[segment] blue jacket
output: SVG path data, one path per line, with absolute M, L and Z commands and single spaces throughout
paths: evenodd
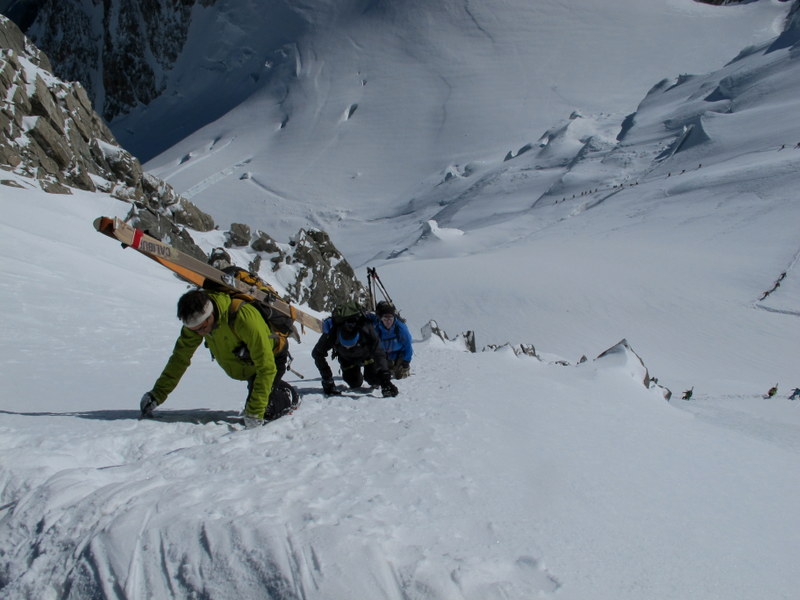
M 368 316 L 372 322 L 377 333 L 380 338 L 384 350 L 387 356 L 388 360 L 393 361 L 402 360 L 407 362 L 411 361 L 413 355 L 412 342 L 412 337 L 406 324 L 396 317 L 391 327 L 387 329 L 379 317 L 373 313 L 369 313 Z

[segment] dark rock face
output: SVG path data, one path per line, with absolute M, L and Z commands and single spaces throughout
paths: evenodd
M 157 155 L 208 123 L 212 122 L 240 103 L 267 80 L 294 79 L 296 66 L 295 43 L 310 26 L 308 6 L 289 0 L 267 0 L 242 4 L 230 2 L 215 6 L 215 0 L 0 0 L 0 12 L 12 18 L 38 47 L 50 57 L 54 72 L 61 80 L 81 82 L 92 104 L 126 148 L 144 162 Z M 186 112 L 180 99 L 188 92 L 202 105 L 202 110 Z M 207 82 L 208 72 L 219 75 L 219 81 Z M 152 128 L 160 131 L 158 136 L 150 135 Z
M 162 73 L 170 69 L 184 45 L 190 22 L 191 10 L 196 0 L 143 0 L 136 2 L 109 0 L 89 6 L 84 3 L 59 0 L 51 0 L 41 4 L 30 23 L 27 35 L 50 56 L 55 67 L 55 74 L 64 79 L 81 81 L 108 122 L 139 104 L 147 104 L 159 95 L 165 87 Z
M 227 240 L 225 244 L 226 247 L 246 246 L 250 243 L 251 231 L 249 225 L 238 223 L 233 223 L 230 230 L 227 234 Z
M 46 4 L 48 0 L 0 0 L 0 13 L 8 17 L 13 21 L 24 31 L 32 24 L 41 8 Z

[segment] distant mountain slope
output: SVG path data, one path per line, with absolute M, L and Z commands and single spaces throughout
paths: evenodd
M 604 3 L 548 1 L 531 6 L 513 2 L 491 6 L 449 3 L 349 4 L 325 13 L 328 18 L 271 65 L 274 77 L 241 105 L 146 165 L 223 223 L 244 222 L 287 239 L 308 223 L 325 229 L 351 263 L 378 265 L 407 316 L 420 324 L 434 316 L 449 331 L 475 330 L 480 343 L 530 342 L 571 358 L 612 339 L 629 338 L 652 360 L 659 373 L 678 378 L 699 361 L 710 378 L 726 386 L 793 369 L 792 359 L 775 353 L 795 338 L 797 244 L 796 239 L 797 136 L 796 3 L 756 2 L 720 9 L 685 0 Z M 220 3 L 203 8 L 210 27 L 246 18 L 248 11 L 214 12 L 230 6 Z M 169 107 L 155 104 L 128 118 L 134 123 Z M 218 79 L 180 70 L 200 87 Z M 680 60 L 695 68 L 693 76 L 675 64 Z M 779 281 L 778 291 L 761 299 Z
M 800 211 L 796 198 L 800 160 L 800 62 L 800 10 L 793 8 L 790 22 L 777 38 L 746 48 L 720 69 L 701 75 L 681 75 L 658 82 L 627 118 L 617 141 L 606 121 L 576 114 L 529 146 L 515 149 L 511 156 L 471 163 L 448 172 L 452 176 L 420 186 L 409 208 L 391 220 L 394 226 L 382 253 L 369 257 L 402 292 L 400 303 L 412 302 L 415 290 L 434 289 L 443 278 L 449 288 L 426 299 L 425 312 L 434 311 L 445 329 L 475 329 L 479 340 L 507 338 L 533 342 L 569 357 L 615 331 L 623 332 L 670 374 L 684 373 L 697 365 L 708 378 L 732 390 L 763 373 L 792 368 L 793 355 L 781 350 L 782 343 L 799 337 L 800 244 L 797 234 Z M 648 290 L 643 299 L 634 289 Z
M 207 210 L 212 210 L 224 221 L 245 213 L 249 222 L 272 220 L 276 214 L 292 226 L 308 223 L 334 228 L 340 218 L 381 219 L 409 209 L 408 204 L 430 180 L 437 184 L 450 171 L 476 166 L 533 143 L 576 110 L 588 118 L 609 120 L 617 128 L 655 81 L 687 72 L 704 72 L 721 66 L 745 45 L 765 42 L 779 33 L 788 8 L 785 4 L 759 2 L 725 9 L 686 1 L 623 0 L 599 4 L 592 0 L 478 3 L 413 1 L 398 3 L 346 4 L 268 60 L 270 77 L 262 77 L 253 93 L 233 110 L 147 163 L 147 167 L 172 183 Z M 170 99 L 166 97 L 117 121 L 114 127 L 142 132 L 139 124 L 169 122 Z M 213 74 L 183 61 L 174 75 L 201 87 Z M 242 10 L 225 14 L 223 4 L 214 19 L 235 23 L 247 17 Z M 188 115 L 205 104 L 187 93 L 180 108 Z M 329 7 L 321 2 L 314 5 L 315 12 Z M 195 45 L 196 52 L 203 56 L 203 45 Z
M 412 247 L 387 248 L 383 256 L 396 256 L 407 251 L 426 256 L 431 239 L 428 226 L 418 224 L 433 220 L 440 226 L 474 233 L 514 219 L 519 234 L 528 236 L 560 220 L 576 217 L 609 202 L 626 188 L 643 185 L 658 186 L 680 181 L 687 172 L 702 176 L 707 185 L 714 185 L 729 177 L 731 165 L 738 165 L 739 193 L 778 176 L 791 164 L 800 139 L 800 123 L 791 116 L 800 110 L 800 67 L 795 59 L 800 33 L 800 11 L 794 8 L 791 19 L 779 37 L 744 49 L 724 67 L 703 75 L 682 75 L 656 82 L 634 111 L 621 122 L 575 113 L 543 134 L 538 140 L 481 163 L 453 166 L 439 179 L 432 178 L 420 185 L 405 212 L 415 218 L 397 217 L 396 221 L 409 224 L 405 234 Z M 470 252 L 480 252 L 487 244 L 471 245 Z
M 555 0 L 469 3 L 462 0 L 411 1 L 394 3 L 370 0 L 237 3 L 221 0 L 133 3 L 114 0 L 100 4 L 83 0 L 71 3 L 49 2 L 40 7 L 27 33 L 51 57 L 61 78 L 80 80 L 124 147 L 145 161 L 232 110 L 234 114 L 200 139 L 226 138 L 244 118 L 235 114 L 255 106 L 259 117 L 247 119 L 247 129 L 259 137 L 264 164 L 259 166 L 275 190 L 289 198 L 320 200 L 321 194 L 362 198 L 407 191 L 412 180 L 462 156 L 523 144 L 572 112 L 627 111 L 653 81 L 677 72 L 708 70 L 745 44 L 766 39 L 786 8 L 765 2 L 722 9 L 698 4 L 692 0 L 618 0 L 600 5 L 589 0 Z M 303 183 L 280 175 L 301 160 L 309 167 Z M 648 70 L 640 69 L 642 56 L 647 56 Z M 188 154 L 184 144 L 176 158 Z

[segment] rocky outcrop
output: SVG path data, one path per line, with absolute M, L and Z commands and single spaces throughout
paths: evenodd
M 343 256 L 334 246 L 325 232 L 313 229 L 300 231 L 289 244 L 280 244 L 261 230 L 251 235 L 250 228 L 242 224 L 232 224 L 231 230 L 225 232 L 225 247 L 213 249 L 208 262 L 221 270 L 232 265 L 245 269 L 271 283 L 279 282 L 279 287 L 285 289 L 287 298 L 321 312 L 330 312 L 339 303 L 354 299 L 363 305 L 367 306 L 367 291 L 357 278 L 355 272 Z M 242 255 L 248 257 L 246 261 L 241 260 Z M 235 262 L 238 255 L 240 263 Z
M 140 210 L 160 212 L 178 225 L 185 225 L 200 231 L 210 230 L 215 225 L 210 217 L 183 199 L 166 183 L 144 173 L 139 161 L 119 145 L 101 117 L 95 113 L 84 88 L 78 83 L 67 83 L 52 76 L 50 60 L 27 39 L 15 24 L 0 15 L 0 95 L 8 100 L 0 107 L 0 168 L 37 180 L 46 192 L 70 194 L 72 188 L 90 191 L 101 191 L 133 204 Z
M 353 299 L 366 306 L 367 291 L 356 275 L 352 267 L 333 244 L 326 232 L 316 229 L 302 229 L 289 244 L 280 244 L 263 231 L 257 231 L 251 238 L 250 249 L 257 252 L 258 265 L 262 271 L 272 272 L 274 276 L 284 281 L 289 296 L 298 302 L 322 312 L 329 312 L 339 303 Z M 225 232 L 228 240 L 238 240 L 241 247 L 242 230 L 240 225 L 236 231 Z M 251 262 L 250 271 L 258 271 Z
M 473 353 L 477 352 L 474 330 L 469 330 L 453 338 L 449 337 L 447 333 L 441 328 L 435 320 L 430 320 L 426 325 L 422 327 L 421 332 L 423 341 L 434 339 L 440 340 L 445 346 Z
M 95 113 L 84 88 L 78 83 L 65 83 L 51 74 L 49 58 L 29 41 L 12 21 L 0 15 L 0 94 L 8 100 L 0 106 L 0 168 L 37 181 L 44 191 L 71 195 L 73 189 L 106 193 L 132 205 L 127 220 L 155 237 L 204 261 L 209 258 L 192 237 L 189 230 L 205 232 L 216 228 L 213 219 L 177 193 L 169 184 L 144 172 L 139 161 L 119 145 L 101 117 Z M 257 274 L 279 276 L 290 300 L 320 311 L 329 311 L 338 303 L 349 299 L 366 300 L 366 292 L 352 268 L 323 231 L 302 229 L 290 244 L 280 244 L 260 230 L 253 236 L 247 224 L 233 224 L 225 234 L 226 248 L 247 249 L 250 264 L 240 265 Z M 0 184 L 19 185 L 14 179 L 0 176 Z
M 483 348 L 483 352 L 490 351 L 499 352 L 506 351 L 510 351 L 516 356 L 527 356 L 529 357 L 538 358 L 535 348 L 532 344 L 516 344 L 507 343 L 500 345 L 494 344 L 490 344 Z
M 167 211 L 155 209 L 143 208 L 134 204 L 127 218 L 133 225 L 143 230 L 152 236 L 202 261 L 208 261 L 207 255 L 195 242 L 187 228 L 170 218 Z M 194 210 L 198 209 L 181 198 L 179 202 L 188 204 Z
M 292 293 L 299 301 L 319 310 L 329 310 L 338 303 L 354 298 L 364 305 L 367 295 L 365 289 L 358 280 L 351 266 L 333 244 L 326 232 L 316 229 L 301 229 L 290 245 L 293 250 L 290 260 L 297 270 L 297 279 Z
M 251 231 L 250 227 L 248 225 L 239 223 L 233 223 L 230 230 L 226 234 L 227 239 L 225 243 L 226 247 L 246 246 L 250 243 Z
M 658 391 L 664 399 L 671 400 L 672 393 L 669 389 L 658 384 L 656 379 L 651 376 L 641 357 L 635 352 L 626 339 L 622 339 L 621 341 L 599 354 L 595 360 L 595 363 L 620 369 L 627 373 L 635 380 L 641 383 L 646 389 L 654 389 Z

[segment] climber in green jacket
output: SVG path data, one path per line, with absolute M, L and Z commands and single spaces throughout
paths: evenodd
M 248 382 L 248 394 L 244 410 L 244 421 L 247 428 L 255 427 L 284 414 L 296 404 L 296 396 L 289 392 L 292 388 L 280 381 L 286 369 L 288 349 L 284 348 L 277 356 L 273 350 L 274 339 L 268 325 L 254 306 L 244 303 L 235 312 L 231 311 L 232 298 L 227 293 L 193 290 L 183 295 L 178 302 L 178 316 L 183 326 L 170 358 L 151 391 L 145 393 L 140 402 L 142 417 L 150 417 L 157 406 L 163 403 L 176 387 L 188 367 L 197 348 L 205 341 L 214 358 L 230 378 Z

